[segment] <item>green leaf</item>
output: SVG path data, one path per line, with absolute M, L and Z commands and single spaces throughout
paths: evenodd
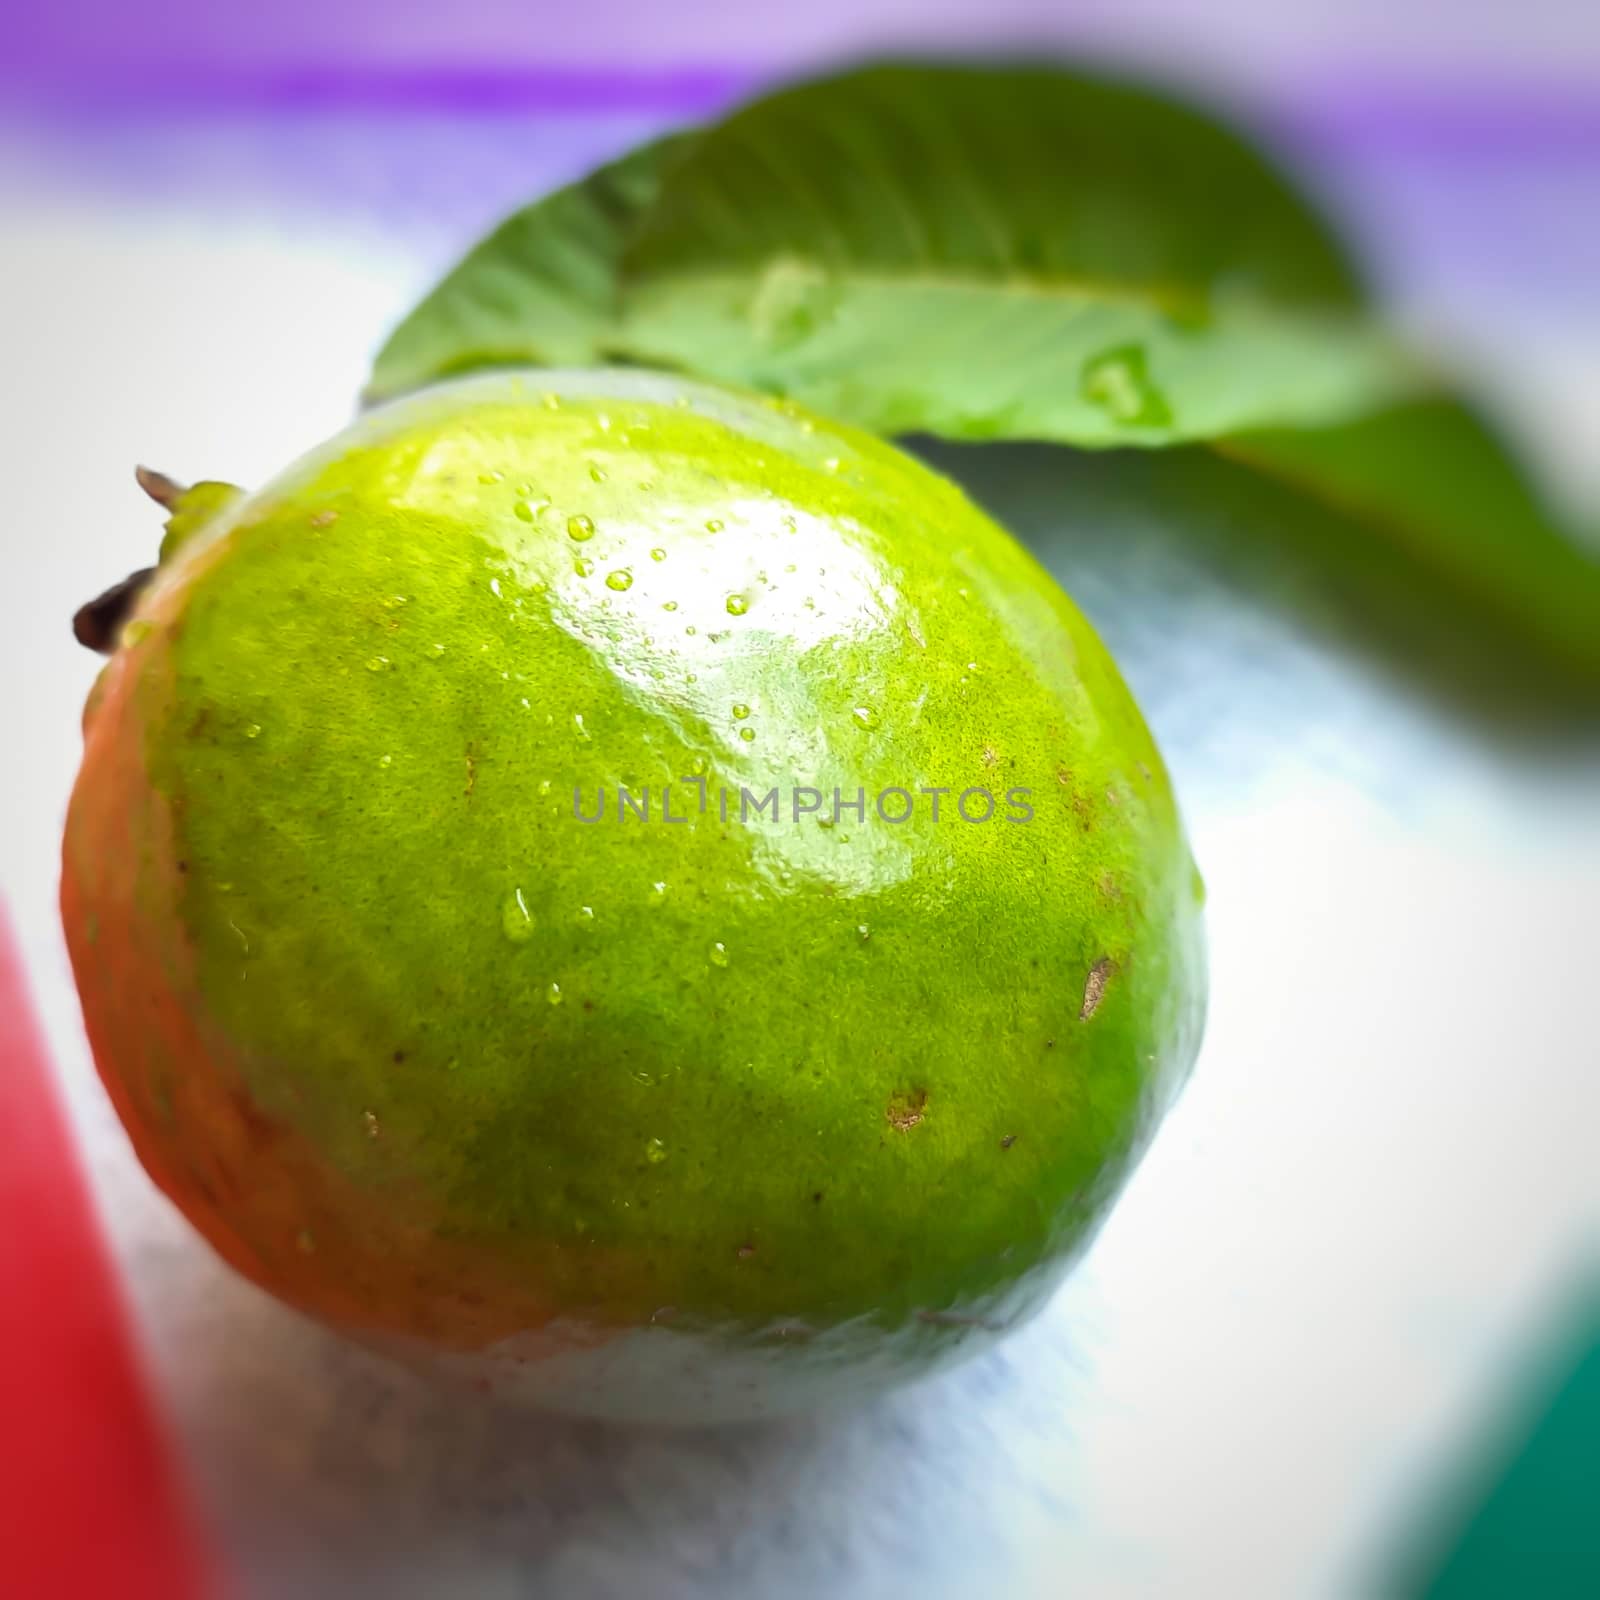
M 1600 556 L 1573 537 L 1545 504 L 1504 443 L 1475 411 L 1456 399 L 1432 398 L 1408 402 L 1355 421 L 1320 429 L 1259 431 L 1219 443 L 1222 453 L 1299 489 L 1377 537 L 1401 546 L 1417 565 L 1483 606 L 1506 629 L 1569 672 L 1600 685 Z
M 1249 144 L 1205 115 L 1144 89 L 1060 69 L 898 66 L 871 68 L 764 98 L 698 137 L 672 163 L 623 256 L 621 325 L 611 347 L 631 359 L 671 365 L 784 395 L 877 432 L 927 431 L 959 438 L 1040 438 L 1090 446 L 1206 439 L 1247 427 L 1340 418 L 1397 395 L 1413 380 L 1409 368 L 1360 316 L 1364 295 L 1353 266 L 1317 215 Z
M 677 135 L 645 146 L 514 214 L 469 252 L 398 327 L 377 357 L 365 399 L 374 402 L 463 370 L 507 364 L 590 365 L 600 360 L 599 338 L 611 326 L 616 310 L 618 261 L 624 241 L 655 193 L 661 168 L 684 139 Z

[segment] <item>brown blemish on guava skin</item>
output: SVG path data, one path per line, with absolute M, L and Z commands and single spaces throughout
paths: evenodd
M 1070 786 L 1073 776 L 1071 769 L 1064 766 L 1058 766 L 1056 773 L 1057 782 L 1064 787 Z
M 904 1094 L 898 1094 L 890 1101 L 886 1111 L 887 1119 L 893 1127 L 902 1132 L 908 1132 L 923 1120 L 929 1096 L 925 1089 L 916 1089 Z
M 1000 1143 L 1001 1150 L 1009 1150 L 1015 1143 L 1018 1136 L 1014 1134 L 1007 1134 L 1001 1138 Z
M 237 1115 L 239 1124 L 252 1148 L 259 1151 L 269 1145 L 275 1136 L 275 1125 L 260 1112 L 247 1092 L 241 1087 L 236 1087 L 230 1093 L 233 1109 Z
M 1083 1003 L 1079 1015 L 1079 1021 L 1087 1021 L 1092 1018 L 1100 1004 L 1114 967 L 1109 957 L 1103 957 L 1094 964 L 1086 978 Z
M 992 745 L 986 745 L 982 751 L 981 759 L 985 767 L 992 767 L 999 761 L 998 753 Z
M 755 1255 L 755 1248 L 753 1244 L 746 1243 L 739 1246 L 736 1252 L 737 1258 L 741 1260 L 747 1260 L 751 1258 Z
M 339 512 L 332 510 L 324 510 L 312 514 L 308 519 L 309 525 L 314 528 L 324 528 L 332 525 L 338 520 Z

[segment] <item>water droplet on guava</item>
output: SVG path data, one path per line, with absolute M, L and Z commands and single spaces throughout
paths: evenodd
M 668 1151 L 664 1143 L 658 1138 L 652 1138 L 647 1141 L 645 1149 L 646 1160 L 651 1164 L 660 1164 L 668 1160 Z
M 568 518 L 567 527 L 569 537 L 578 542 L 584 542 L 592 538 L 595 532 L 595 525 L 592 519 L 586 515 L 579 513 Z
M 749 602 L 746 596 L 738 593 L 728 595 L 725 604 L 725 608 L 729 615 L 740 616 L 746 614 L 749 609 Z
M 729 963 L 729 955 L 723 943 L 719 941 L 712 944 L 708 953 L 708 958 L 711 964 L 719 968 L 726 968 Z
M 1135 342 L 1109 348 L 1089 358 L 1081 368 L 1080 389 L 1082 396 L 1119 423 L 1128 426 L 1161 427 L 1170 425 L 1173 419 L 1170 407 L 1163 393 L 1149 376 L 1144 348 Z
M 614 591 L 623 592 L 631 587 L 633 580 L 631 572 L 627 569 L 617 569 L 608 574 L 605 580 L 606 587 Z

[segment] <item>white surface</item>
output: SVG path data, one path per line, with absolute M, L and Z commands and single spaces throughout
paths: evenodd
M 0 639 L 4 668 L 1 874 L 155 1369 L 206 1507 L 249 1589 L 264 1595 L 816 1596 L 1313 1595 L 1356 1592 L 1434 1456 L 1462 1439 L 1504 1354 L 1536 1322 L 1600 1223 L 1600 1052 L 1593 1026 L 1594 906 L 1600 902 L 1600 790 L 1593 766 L 1563 773 L 1510 761 L 1468 729 L 1438 719 L 1375 669 L 1333 657 L 1287 619 L 1151 529 L 1069 549 L 1033 541 L 1108 634 L 1169 753 L 1211 892 L 1213 1017 L 1197 1077 L 1086 1264 L 1042 1319 L 983 1362 L 849 1418 L 722 1434 L 640 1434 L 495 1413 L 380 1365 L 275 1306 L 217 1265 L 141 1175 L 91 1073 L 55 919 L 56 837 L 77 754 L 77 710 L 95 669 L 66 626 L 79 601 L 151 556 L 158 520 L 131 487 L 131 464 L 255 482 L 346 420 L 370 350 L 448 242 L 383 234 L 327 208 L 300 215 L 280 197 L 221 209 L 172 195 L 139 207 L 55 180 L 13 188 L 0 318 L 8 476 Z

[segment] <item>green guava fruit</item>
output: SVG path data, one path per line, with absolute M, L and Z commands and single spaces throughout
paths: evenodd
M 109 1093 L 152 1177 L 228 1261 L 275 1295 L 357 1336 L 575 1412 L 651 1420 L 746 1418 L 859 1397 L 981 1349 L 1040 1306 L 1105 1214 L 1193 1063 L 1205 1004 L 1200 889 L 1162 762 L 1123 680 L 1081 614 L 1032 559 L 949 483 L 885 443 L 778 404 L 662 376 L 612 372 L 499 374 L 446 385 L 372 414 L 257 493 L 150 483 L 177 508 L 160 565 L 139 593 L 86 719 L 86 750 L 66 829 L 63 913 L 89 1035 Z

